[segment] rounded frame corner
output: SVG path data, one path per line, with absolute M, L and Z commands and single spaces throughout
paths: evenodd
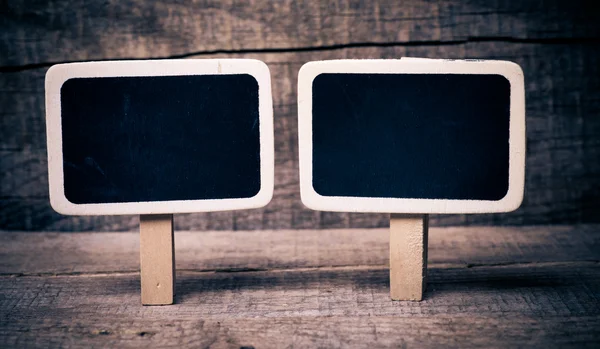
M 248 207 L 251 208 L 261 208 L 267 206 L 272 200 L 274 192 L 274 187 L 272 186 L 261 186 L 261 188 L 258 193 L 254 196 L 250 198 L 251 202 L 253 203 L 252 207 Z
M 63 191 L 51 188 L 49 197 L 50 205 L 54 211 L 62 215 L 81 215 L 78 208 L 78 205 L 71 202 L 65 196 Z
M 324 197 L 317 193 L 311 183 L 304 183 L 300 182 L 300 193 L 301 201 L 304 206 L 312 210 L 319 211 L 325 211 L 328 209 L 322 204 L 327 201 Z M 321 200 L 325 199 L 325 201 Z

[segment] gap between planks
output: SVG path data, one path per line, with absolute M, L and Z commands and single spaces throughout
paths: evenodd
M 252 269 L 254 268 L 242 269 L 237 268 L 227 269 L 176 269 L 176 273 L 189 274 L 233 274 L 256 273 L 284 273 L 289 272 L 326 271 L 375 270 L 386 270 L 390 267 L 387 265 L 349 265 L 345 266 L 322 266 L 294 268 Z M 518 267 L 541 267 L 564 266 L 591 266 L 600 264 L 600 260 L 576 260 L 572 261 L 548 262 L 538 262 L 534 261 L 528 262 L 477 264 L 428 263 L 428 269 L 465 269 Z M 124 271 L 73 272 L 47 273 L 0 273 L 0 278 L 42 277 L 105 277 L 118 276 L 139 275 L 139 270 L 128 270 Z

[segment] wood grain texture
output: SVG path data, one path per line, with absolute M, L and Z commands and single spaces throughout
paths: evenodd
M 504 343 L 504 347 L 532 342 L 542 346 L 556 347 L 598 342 L 599 281 L 598 266 L 571 263 L 566 265 L 490 267 L 465 269 L 431 269 L 427 298 L 422 302 L 390 302 L 386 270 L 374 268 L 358 270 L 290 270 L 282 272 L 250 272 L 221 274 L 181 272 L 177 285 L 177 304 L 173 306 L 148 308 L 139 306 L 139 280 L 136 274 L 115 275 L 2 278 L 3 320 L 0 324 L 0 343 L 23 345 L 55 340 L 57 344 L 71 342 L 84 346 L 88 340 L 99 344 L 108 340 L 115 344 L 132 340 L 145 340 L 146 344 L 194 346 L 193 340 L 206 339 L 218 335 L 233 337 L 238 344 L 260 347 L 285 347 L 294 341 L 294 329 L 300 338 L 328 347 L 328 336 L 336 347 L 375 343 L 382 347 L 392 346 L 404 337 L 415 345 L 431 336 L 443 344 L 471 347 Z M 223 331 L 212 326 L 203 329 L 202 322 L 214 325 L 225 323 Z M 443 327 L 430 333 L 436 324 Z M 263 324 L 258 330 L 253 320 Z M 380 326 L 390 329 L 378 332 Z M 478 342 L 469 342 L 477 336 Z M 457 322 L 459 329 L 452 327 Z
M 430 235 L 430 266 L 427 292 L 423 302 L 394 302 L 389 300 L 389 278 L 386 264 L 388 229 L 362 230 L 209 232 L 205 234 L 185 232 L 175 234 L 189 237 L 183 249 L 178 246 L 178 254 L 184 257 L 178 271 L 176 304 L 168 307 L 143 307 L 139 305 L 139 274 L 129 266 L 127 259 L 115 260 L 118 245 L 136 260 L 135 246 L 111 237 L 129 237 L 132 242 L 134 233 L 0 233 L 0 265 L 3 269 L 0 281 L 0 347 L 108 347 L 299 348 L 320 347 L 429 348 L 450 347 L 473 348 L 542 347 L 546 348 L 597 347 L 600 343 L 600 272 L 599 225 L 573 226 L 502 228 L 479 227 L 461 228 L 432 228 Z M 221 265 L 263 265 L 265 269 L 202 269 L 215 259 Z M 58 270 L 70 258 L 83 268 L 58 275 L 41 273 L 50 270 Z M 20 259 L 21 274 L 10 272 L 4 265 Z M 38 259 L 36 255 L 42 248 L 55 251 Z M 33 240 L 41 241 L 39 249 L 27 250 Z M 353 244 L 334 244 L 327 241 L 343 241 L 342 236 Z M 298 259 L 295 251 L 305 254 L 305 259 Z
M 310 2 L 262 2 L 242 3 L 200 1 L 185 5 L 170 1 L 119 3 L 94 1 L 81 4 L 58 2 L 30 4 L 19 0 L 0 4 L 0 69 L 0 210 L 0 229 L 12 230 L 83 231 L 137 230 L 137 217 L 64 217 L 53 212 L 48 203 L 47 190 L 43 80 L 46 69 L 53 62 L 99 59 L 175 57 L 210 58 L 255 58 L 268 62 L 273 81 L 276 162 L 274 199 L 266 208 L 248 211 L 179 215 L 175 217 L 176 230 L 222 230 L 386 227 L 388 215 L 314 212 L 305 208 L 299 200 L 296 98 L 297 69 L 307 61 L 343 58 L 398 58 L 404 56 L 440 58 L 478 58 L 512 60 L 521 65 L 525 73 L 527 113 L 527 160 L 525 201 L 519 210 L 506 214 L 431 216 L 431 225 L 459 225 L 482 224 L 504 225 L 600 222 L 600 106 L 599 25 L 589 2 L 552 0 L 536 2 L 476 1 L 403 1 L 402 6 L 390 1 L 359 2 L 340 0 L 332 3 Z
M 420 0 L 403 1 L 401 6 L 394 1 L 365 1 L 339 0 L 326 3 L 308 0 L 275 2 L 263 1 L 240 2 L 232 0 L 224 1 L 203 0 L 185 3 L 170 0 L 153 2 L 133 1 L 126 4 L 96 0 L 78 4 L 65 0 L 49 3 L 42 2 L 34 4 L 24 1 L 3 2 L 0 12 L 4 14 L 0 29 L 3 33 L 0 47 L 5 53 L 0 61 L 2 66 L 19 66 L 61 61 L 181 56 L 196 52 L 228 52 L 268 50 L 286 51 L 292 49 L 325 47 L 363 43 L 414 43 L 425 42 L 435 45 L 443 42 L 514 39 L 536 40 L 579 39 L 596 39 L 600 31 L 594 15 L 593 4 L 584 0 L 564 1 L 556 0 L 517 2 L 479 0 L 466 2 L 458 0 L 435 2 Z
M 140 215 L 140 272 L 141 294 L 141 303 L 144 305 L 166 305 L 173 304 L 175 292 L 175 283 L 176 275 L 173 221 L 173 215 Z
M 392 300 L 411 301 L 420 301 L 423 299 L 427 283 L 427 264 L 429 215 L 412 215 L 390 214 L 389 260 L 390 294 Z
M 178 270 L 209 272 L 230 272 L 234 271 L 329 267 L 335 268 L 352 266 L 381 267 L 389 265 L 389 229 L 339 229 L 321 230 L 317 229 L 266 231 L 175 231 L 175 242 Z M 584 225 L 580 226 L 491 227 L 429 227 L 428 261 L 430 265 L 461 267 L 465 268 L 489 265 L 521 264 L 600 260 L 600 225 Z M 78 233 L 10 232 L 2 231 L 0 235 L 0 275 L 58 275 L 97 274 L 113 272 L 133 273 L 139 270 L 139 232 Z

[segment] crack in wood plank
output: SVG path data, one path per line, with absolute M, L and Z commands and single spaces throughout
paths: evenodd
M 283 272 L 288 273 L 313 271 L 320 272 L 360 270 L 385 270 L 390 267 L 387 265 L 341 265 L 339 266 L 315 266 L 299 268 L 294 267 L 290 268 L 233 268 L 211 269 L 176 269 L 177 273 L 192 274 L 228 274 L 261 273 L 276 273 Z M 533 261 L 527 262 L 486 263 L 470 264 L 446 263 L 429 263 L 427 268 L 434 269 L 475 269 L 479 268 L 526 267 L 573 266 L 593 266 L 600 264 L 600 260 L 576 260 L 572 261 L 550 262 L 537 262 Z M 139 270 L 123 270 L 121 271 L 74 272 L 44 272 L 0 273 L 0 278 L 42 277 L 89 277 L 118 276 L 135 275 L 139 274 Z
M 450 46 L 463 45 L 471 43 L 503 43 L 526 44 L 565 45 L 570 45 L 587 44 L 592 45 L 600 43 L 600 38 L 596 37 L 559 37 L 537 38 L 501 37 L 470 37 L 460 40 L 427 40 L 405 41 L 369 42 L 355 42 L 315 46 L 260 48 L 234 49 L 201 50 L 172 55 L 149 57 L 145 58 L 133 57 L 105 58 L 98 61 L 132 60 L 179 59 L 201 56 L 220 54 L 232 55 L 243 54 L 286 53 L 321 51 L 341 50 L 351 48 L 392 47 L 425 47 Z M 41 62 L 29 64 L 0 66 L 0 73 L 10 73 L 49 67 L 58 64 L 82 62 L 86 60 L 66 60 L 68 61 L 45 62 Z

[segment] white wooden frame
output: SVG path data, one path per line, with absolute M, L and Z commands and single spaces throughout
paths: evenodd
M 446 60 L 411 58 L 404 58 L 397 60 L 338 60 L 310 62 L 302 66 L 299 73 L 298 90 L 299 148 L 300 188 L 302 202 L 309 208 L 316 210 L 346 212 L 372 212 L 429 214 L 505 212 L 514 210 L 519 207 L 523 199 L 524 185 L 525 152 L 526 148 L 525 119 L 524 78 L 521 68 L 515 63 L 503 61 L 467 60 Z M 509 187 L 505 197 L 497 201 L 470 200 L 425 199 L 379 198 L 322 196 L 315 191 L 312 184 L 312 86 L 314 78 L 323 73 L 366 73 L 389 74 L 496 74 L 504 76 L 510 82 L 511 96 L 509 143 Z
M 46 74 L 46 113 L 50 199 L 51 205 L 57 212 L 68 215 L 94 215 L 147 214 L 201 212 L 245 209 L 262 207 L 269 203 L 273 195 L 274 181 L 274 153 L 273 112 L 270 73 L 266 64 L 258 60 L 244 59 L 185 59 L 181 60 L 162 60 L 90 62 L 53 65 Z M 110 77 L 161 76 L 203 75 L 221 75 L 249 74 L 257 80 L 259 88 L 260 175 L 261 185 L 258 193 L 250 198 L 140 202 L 88 204 L 74 204 L 65 197 L 64 190 L 60 90 L 65 81 L 72 78 Z

